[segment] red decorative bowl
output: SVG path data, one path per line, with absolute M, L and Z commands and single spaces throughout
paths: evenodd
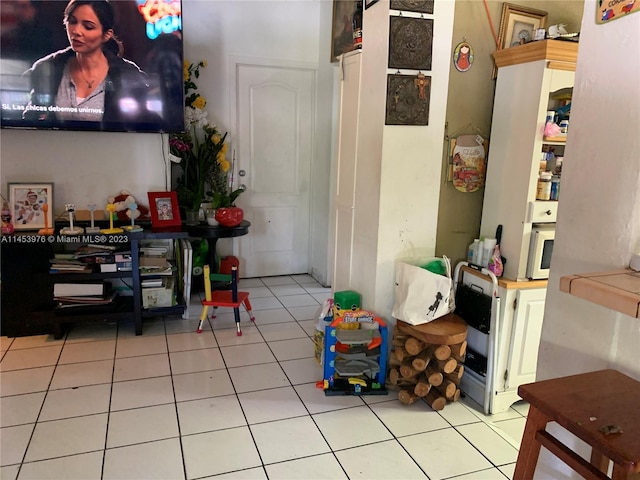
M 234 227 L 239 225 L 242 221 L 244 217 L 244 213 L 242 209 L 238 207 L 230 207 L 226 208 L 220 208 L 216 209 L 215 219 L 219 222 L 220 225 L 227 227 Z

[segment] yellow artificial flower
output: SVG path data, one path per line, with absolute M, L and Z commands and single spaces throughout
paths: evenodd
M 211 140 L 214 145 L 216 145 L 221 141 L 222 137 L 219 133 L 216 133 L 211 136 Z
M 202 96 L 198 95 L 194 100 L 191 105 L 195 108 L 201 109 L 205 107 L 206 103 L 206 99 Z
M 189 68 L 190 64 L 189 62 L 185 60 L 183 64 L 183 78 L 185 82 L 189 80 L 190 76 L 190 73 Z
M 222 156 L 226 155 L 227 151 L 228 144 L 226 143 L 224 143 L 220 151 L 220 154 L 224 155 Z
M 226 173 L 227 172 L 228 172 L 230 168 L 230 164 L 227 160 L 223 158 L 224 159 L 218 160 L 218 162 L 222 171 Z
M 202 60 L 200 63 L 201 66 L 205 68 L 207 67 L 207 62 L 206 60 Z

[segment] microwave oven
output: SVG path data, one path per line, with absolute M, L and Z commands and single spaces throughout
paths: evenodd
M 548 279 L 555 236 L 555 224 L 533 224 L 531 235 L 530 245 L 527 266 L 527 277 L 530 279 Z

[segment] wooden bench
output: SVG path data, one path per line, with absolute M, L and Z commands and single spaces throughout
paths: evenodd
M 610 369 L 521 385 L 518 389 L 519 396 L 531 404 L 514 473 L 514 480 L 529 480 L 533 478 L 541 446 L 543 446 L 587 480 L 621 479 L 638 478 L 634 475 L 640 472 L 640 382 L 615 370 Z M 593 448 L 589 463 L 544 429 L 553 420 Z M 612 477 L 608 477 L 609 462 L 613 462 Z

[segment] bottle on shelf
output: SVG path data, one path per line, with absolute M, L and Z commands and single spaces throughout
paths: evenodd
M 469 245 L 467 259 L 468 263 L 475 264 L 476 264 L 477 252 L 478 252 L 480 240 L 475 238 L 473 243 Z
M 552 178 L 551 183 L 550 200 L 555 200 L 555 201 L 559 200 L 560 182 L 560 175 L 553 175 Z
M 538 179 L 536 195 L 536 200 L 550 200 L 551 192 L 551 188 L 552 172 L 541 172 Z
M 362 48 L 362 28 L 363 6 L 363 2 L 359 0 L 360 1 L 356 1 L 356 8 L 352 18 L 353 36 L 354 48 L 358 49 Z

